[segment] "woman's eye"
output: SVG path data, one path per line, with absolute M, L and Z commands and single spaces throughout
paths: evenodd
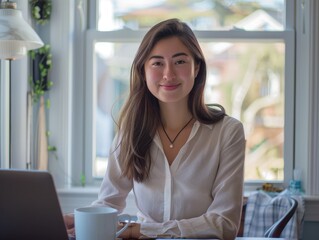
M 180 60 L 176 61 L 176 63 L 177 65 L 182 64 L 186 63 L 185 62 L 185 60 Z
M 161 66 L 163 64 L 160 62 L 154 62 L 150 65 L 155 66 Z

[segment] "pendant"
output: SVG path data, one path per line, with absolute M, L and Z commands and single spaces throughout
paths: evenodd
M 173 148 L 173 144 L 170 144 L 169 147 L 172 148 Z

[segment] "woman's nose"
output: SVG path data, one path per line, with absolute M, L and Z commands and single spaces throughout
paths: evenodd
M 172 80 L 176 78 L 175 72 L 173 66 L 171 64 L 167 64 L 164 69 L 163 76 L 164 80 Z

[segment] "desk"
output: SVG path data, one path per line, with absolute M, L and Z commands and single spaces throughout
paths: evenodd
M 236 237 L 236 239 L 234 240 L 286 240 L 283 238 L 265 238 L 255 237 L 257 238 L 253 237 Z M 158 240 L 177 240 L 175 239 L 155 239 Z M 202 239 L 184 239 L 187 240 L 204 240 Z M 219 240 L 217 239 L 204 239 L 207 240 Z
M 284 238 L 271 238 L 255 237 L 236 237 L 235 240 L 288 240 Z M 155 239 L 148 239 L 151 240 L 176 240 L 176 237 L 175 239 L 161 238 L 157 238 Z M 186 240 L 220 240 L 218 239 L 183 239 Z M 122 239 L 116 239 L 119 240 L 124 240 Z M 71 239 L 74 240 L 76 239 Z
M 283 238 L 265 238 L 251 237 L 237 237 L 236 240 L 286 240 Z

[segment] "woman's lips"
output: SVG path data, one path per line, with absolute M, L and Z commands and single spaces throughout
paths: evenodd
M 176 89 L 181 85 L 179 84 L 168 84 L 170 85 L 166 84 L 168 85 L 161 85 L 162 88 L 168 91 L 171 91 Z

